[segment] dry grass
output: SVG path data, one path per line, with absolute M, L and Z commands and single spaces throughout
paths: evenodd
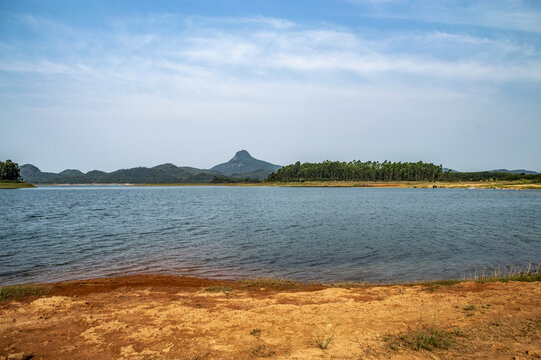
M 459 336 L 465 336 L 460 328 L 456 328 L 448 331 L 436 325 L 436 316 L 434 316 L 434 321 L 432 325 L 428 326 L 423 323 L 421 318 L 416 329 L 409 329 L 396 335 L 388 335 L 384 336 L 384 339 L 388 344 L 391 349 L 397 351 L 402 349 L 409 348 L 417 351 L 424 350 L 432 351 L 436 349 L 449 349 L 454 343 L 454 339 Z
M 474 272 L 466 273 L 464 277 L 463 281 L 472 281 L 481 283 L 486 282 L 500 282 L 517 281 L 528 282 L 541 281 L 541 263 L 536 266 L 530 263 L 526 267 L 522 268 L 510 266 L 504 268 L 500 267 L 493 269 L 489 269 L 485 267 L 481 271 L 475 270 Z
M 39 296 L 43 295 L 47 293 L 47 289 L 45 287 L 37 286 L 28 286 L 20 285 L 18 286 L 14 286 L 0 287 L 0 301 L 5 301 L 14 299 L 18 299 L 30 296 Z
M 232 287 L 223 285 L 215 285 L 213 286 L 207 287 L 203 289 L 204 291 L 211 292 L 222 292 L 226 294 L 228 294 L 233 290 Z
M 281 279 L 265 278 L 257 278 L 253 279 L 245 280 L 240 283 L 240 287 L 251 288 L 263 289 L 284 290 L 291 290 L 300 288 L 303 286 L 301 283 L 293 281 Z

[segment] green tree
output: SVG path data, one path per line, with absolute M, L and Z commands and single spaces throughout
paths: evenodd
M 17 163 L 15 163 L 8 159 L 4 162 L 0 161 L 0 180 L 18 180 L 20 176 L 20 169 Z

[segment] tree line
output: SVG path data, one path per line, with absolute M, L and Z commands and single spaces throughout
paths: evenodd
M 6 160 L 5 162 L 1 161 L 0 162 L 0 180 L 18 180 L 20 176 L 20 169 L 17 163 L 16 163 L 11 160 Z
M 373 161 L 363 162 L 356 160 L 348 162 L 330 161 L 325 161 L 321 163 L 302 163 L 298 162 L 283 167 L 268 176 L 267 181 L 273 182 L 277 181 L 281 182 L 294 181 L 433 181 L 438 180 L 442 173 L 442 166 L 430 163 L 418 162 L 393 162 L 387 161 L 381 162 Z

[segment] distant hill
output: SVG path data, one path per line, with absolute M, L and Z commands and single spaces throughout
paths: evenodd
M 485 171 L 483 172 L 496 173 L 503 173 L 516 174 L 518 175 L 522 174 L 529 175 L 535 175 L 539 174 L 538 172 L 529 170 L 521 169 L 514 170 L 502 169 L 496 169 L 492 170 Z M 451 169 L 447 168 L 443 168 L 442 171 L 444 173 L 449 171 L 453 173 L 457 173 L 458 171 Z
M 66 170 L 59 173 L 40 172 L 42 171 L 35 166 L 30 164 L 20 166 L 20 173 L 22 178 L 26 181 L 35 184 L 80 184 L 95 183 L 99 184 L 116 183 L 132 183 L 136 184 L 153 183 L 206 183 L 211 181 L 218 173 L 207 170 L 198 169 L 186 167 L 178 167 L 172 164 L 163 164 L 151 168 L 141 167 L 126 169 L 122 169 L 109 173 L 96 170 L 90 171 L 86 174 L 76 170 Z
M 215 177 L 226 176 L 234 180 L 242 180 L 246 179 L 263 180 L 271 173 L 281 167 L 267 162 L 255 159 L 246 151 L 242 150 L 236 153 L 234 157 L 229 162 L 218 165 L 209 170 L 190 167 L 179 167 L 170 163 L 161 164 L 151 168 L 141 167 L 122 169 L 110 173 L 94 170 L 84 173 L 76 169 L 68 169 L 59 173 L 43 172 L 37 167 L 31 164 L 20 165 L 20 174 L 24 181 L 35 184 L 92 184 L 131 183 L 135 184 L 156 183 L 211 183 Z
M 225 175 L 238 178 L 245 177 L 257 179 L 264 179 L 271 173 L 281 168 L 281 166 L 272 164 L 264 161 L 253 158 L 245 149 L 237 152 L 233 158 L 229 161 L 215 166 L 209 170 L 219 172 Z
M 534 175 L 539 174 L 538 172 L 534 171 L 527 170 L 523 169 L 512 170 L 504 169 L 497 169 L 493 170 L 489 170 L 489 172 L 509 173 L 513 174 L 517 174 Z

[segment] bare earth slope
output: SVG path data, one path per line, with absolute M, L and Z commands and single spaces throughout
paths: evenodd
M 153 276 L 148 275 L 45 285 L 50 289 L 45 296 L 0 302 L 0 356 L 20 352 L 33 353 L 35 359 L 323 359 L 533 359 L 541 356 L 541 282 L 478 283 L 469 282 L 450 286 L 434 285 L 367 286 L 347 288 L 314 285 L 300 286 L 262 281 L 242 282 L 227 282 L 183 277 Z M 429 345 L 434 340 L 431 352 L 425 348 L 415 349 L 420 343 Z

